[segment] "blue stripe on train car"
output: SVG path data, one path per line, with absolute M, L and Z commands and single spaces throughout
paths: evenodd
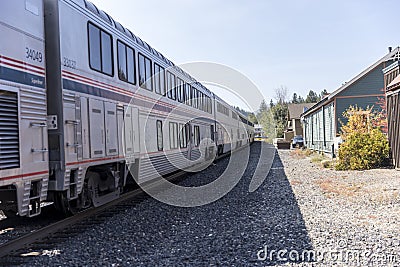
M 43 89 L 47 88 L 46 87 L 45 78 L 37 75 L 32 74 L 22 71 L 11 69 L 6 67 L 0 66 L 0 79 L 2 79 L 8 81 L 36 87 Z

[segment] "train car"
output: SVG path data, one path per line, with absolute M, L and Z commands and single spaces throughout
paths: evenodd
M 0 209 L 7 214 L 17 213 L 22 216 L 33 216 L 39 214 L 41 209 L 40 203 L 45 200 L 48 187 L 48 179 L 49 175 L 48 166 L 47 116 L 46 103 L 45 55 L 43 2 L 34 0 L 16 0 L 2 3 L 0 10 L 0 30 L 2 38 L 0 44 Z
M 15 59 L 26 80 L 14 80 L 16 88 L 10 89 L 10 81 L 3 74 L 0 96 L 10 109 L 0 113 L 1 155 L 1 208 L 17 212 L 20 216 L 40 214 L 40 203 L 45 200 L 53 202 L 58 209 L 65 213 L 73 213 L 92 205 L 98 206 L 119 197 L 125 186 L 132 183 L 142 184 L 183 169 L 189 170 L 198 165 L 215 159 L 216 154 L 226 153 L 248 144 L 248 131 L 241 115 L 205 87 L 103 11 L 87 0 L 19 0 L 8 5 L 3 17 L 7 36 L 12 36 L 9 42 L 2 42 L 0 51 L 2 72 L 10 57 Z M 26 17 L 29 11 L 32 21 L 15 22 L 15 9 Z M 12 145 L 18 141 L 18 147 L 7 147 L 3 141 L 3 135 L 10 133 Z M 12 151 L 17 161 L 7 166 Z M 25 54 L 21 52 L 21 47 L 26 48 Z
M 233 107 L 227 103 L 217 96 L 215 96 L 215 110 L 216 132 L 216 143 L 218 154 L 225 154 L 240 148 L 250 143 L 250 138 L 253 131 L 252 131 L 248 121 L 243 114 L 239 112 Z

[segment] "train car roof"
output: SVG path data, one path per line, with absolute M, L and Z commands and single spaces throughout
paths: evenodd
M 97 6 L 88 0 L 70 0 L 87 10 L 96 15 L 105 22 L 119 31 L 139 45 L 161 60 L 174 69 L 179 72 L 183 75 L 199 88 L 203 89 L 205 92 L 209 93 L 210 97 L 214 97 L 219 101 L 225 104 L 235 111 L 239 114 L 244 115 L 239 112 L 232 106 L 223 100 L 202 84 L 195 79 L 193 77 L 178 66 L 168 59 L 161 53 L 153 48 L 139 37 L 123 26 L 123 25 L 116 21 L 109 15 L 104 11 L 97 8 Z

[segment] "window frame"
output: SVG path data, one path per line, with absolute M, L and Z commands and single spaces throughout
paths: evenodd
M 192 107 L 196 108 L 197 110 L 198 106 L 198 102 L 197 91 L 197 87 L 196 89 L 193 85 L 192 87 Z
M 171 150 L 180 148 L 179 147 L 179 134 L 178 123 L 174 122 L 169 122 L 169 132 L 170 148 Z M 170 130 L 172 129 L 172 131 Z M 171 127 L 172 125 L 172 128 Z
M 180 148 L 186 148 L 188 147 L 188 143 L 187 136 L 188 138 L 187 129 L 187 125 L 185 124 L 181 124 L 180 122 L 179 127 L 179 144 Z
M 99 26 L 90 21 L 88 21 L 87 26 L 87 44 L 88 48 L 89 68 L 92 70 L 103 74 L 112 77 L 114 77 L 114 51 L 113 36 L 108 32 L 103 29 Z M 91 57 L 92 56 L 91 51 L 90 32 L 90 28 L 91 26 L 95 28 L 99 31 L 99 39 L 100 65 L 100 69 L 93 67 Z M 111 73 L 108 73 L 104 71 L 103 64 L 103 45 L 102 32 L 110 37 L 110 41 L 111 69 Z
M 177 83 L 176 81 L 177 87 L 177 101 L 181 103 L 184 103 L 185 101 L 185 84 L 184 80 L 179 77 L 177 77 Z
M 155 92 L 160 95 L 165 96 L 166 96 L 166 75 L 165 68 L 158 64 L 159 63 L 154 62 L 154 92 Z M 157 86 L 158 82 L 160 85 L 160 90 L 161 91 L 157 92 Z M 156 68 L 158 67 L 160 71 L 156 73 Z M 163 82 L 162 84 L 161 77 L 163 77 Z M 162 76 L 159 74 L 162 73 Z
M 177 99 L 176 92 L 176 75 L 171 72 L 167 70 L 167 97 L 170 99 L 175 100 Z M 172 82 L 172 76 L 173 78 L 173 85 Z M 171 80 L 171 84 L 170 82 Z
M 189 106 L 192 106 L 192 97 L 191 99 L 192 91 L 192 86 L 188 83 L 186 83 L 185 86 L 185 90 L 186 100 L 185 104 Z
M 164 142 L 163 131 L 163 122 L 161 120 L 157 120 L 156 122 L 157 140 L 157 147 L 158 151 L 163 151 L 164 149 Z M 161 148 L 160 146 L 160 142 L 161 141 Z M 159 130 L 160 132 L 161 130 L 161 135 L 160 134 Z M 161 140 L 160 140 L 160 136 L 161 136 Z
M 136 53 L 135 49 L 128 45 L 124 42 L 119 39 L 117 39 L 117 60 L 118 76 L 119 80 L 134 85 L 138 84 L 137 83 L 137 75 L 136 71 L 137 66 L 136 61 Z M 119 44 L 121 44 L 123 45 L 125 49 L 126 75 L 127 75 L 126 80 L 121 79 L 119 72 L 119 61 L 120 55 Z M 134 79 L 133 83 L 129 81 L 129 74 L 128 69 L 129 71 L 128 54 L 128 49 L 131 49 L 133 52 L 133 67 L 134 65 L 133 74 Z
M 194 130 L 193 128 L 194 134 L 194 145 L 195 147 L 199 147 L 200 145 L 201 140 L 200 135 L 200 126 L 198 125 L 194 125 Z
M 138 70 L 139 78 L 138 76 L 139 83 L 139 87 L 145 89 L 149 91 L 153 91 L 153 75 L 152 60 L 141 52 L 139 52 L 138 55 Z M 144 70 L 145 80 L 143 84 L 141 84 L 140 77 L 141 74 L 139 73 L 141 72 L 140 67 L 140 58 L 143 57 L 144 61 Z M 147 66 L 146 62 L 148 61 L 150 65 L 150 76 L 148 80 L 147 77 Z M 148 81 L 150 81 L 150 88 L 147 88 Z

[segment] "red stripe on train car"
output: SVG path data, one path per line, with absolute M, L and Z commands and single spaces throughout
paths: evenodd
M 49 172 L 47 171 L 40 171 L 42 172 L 38 172 L 25 174 L 18 175 L 5 177 L 0 178 L 1 181 L 6 180 L 8 180 L 20 178 L 29 177 L 39 175 L 46 175 L 44 174 L 48 175 Z

